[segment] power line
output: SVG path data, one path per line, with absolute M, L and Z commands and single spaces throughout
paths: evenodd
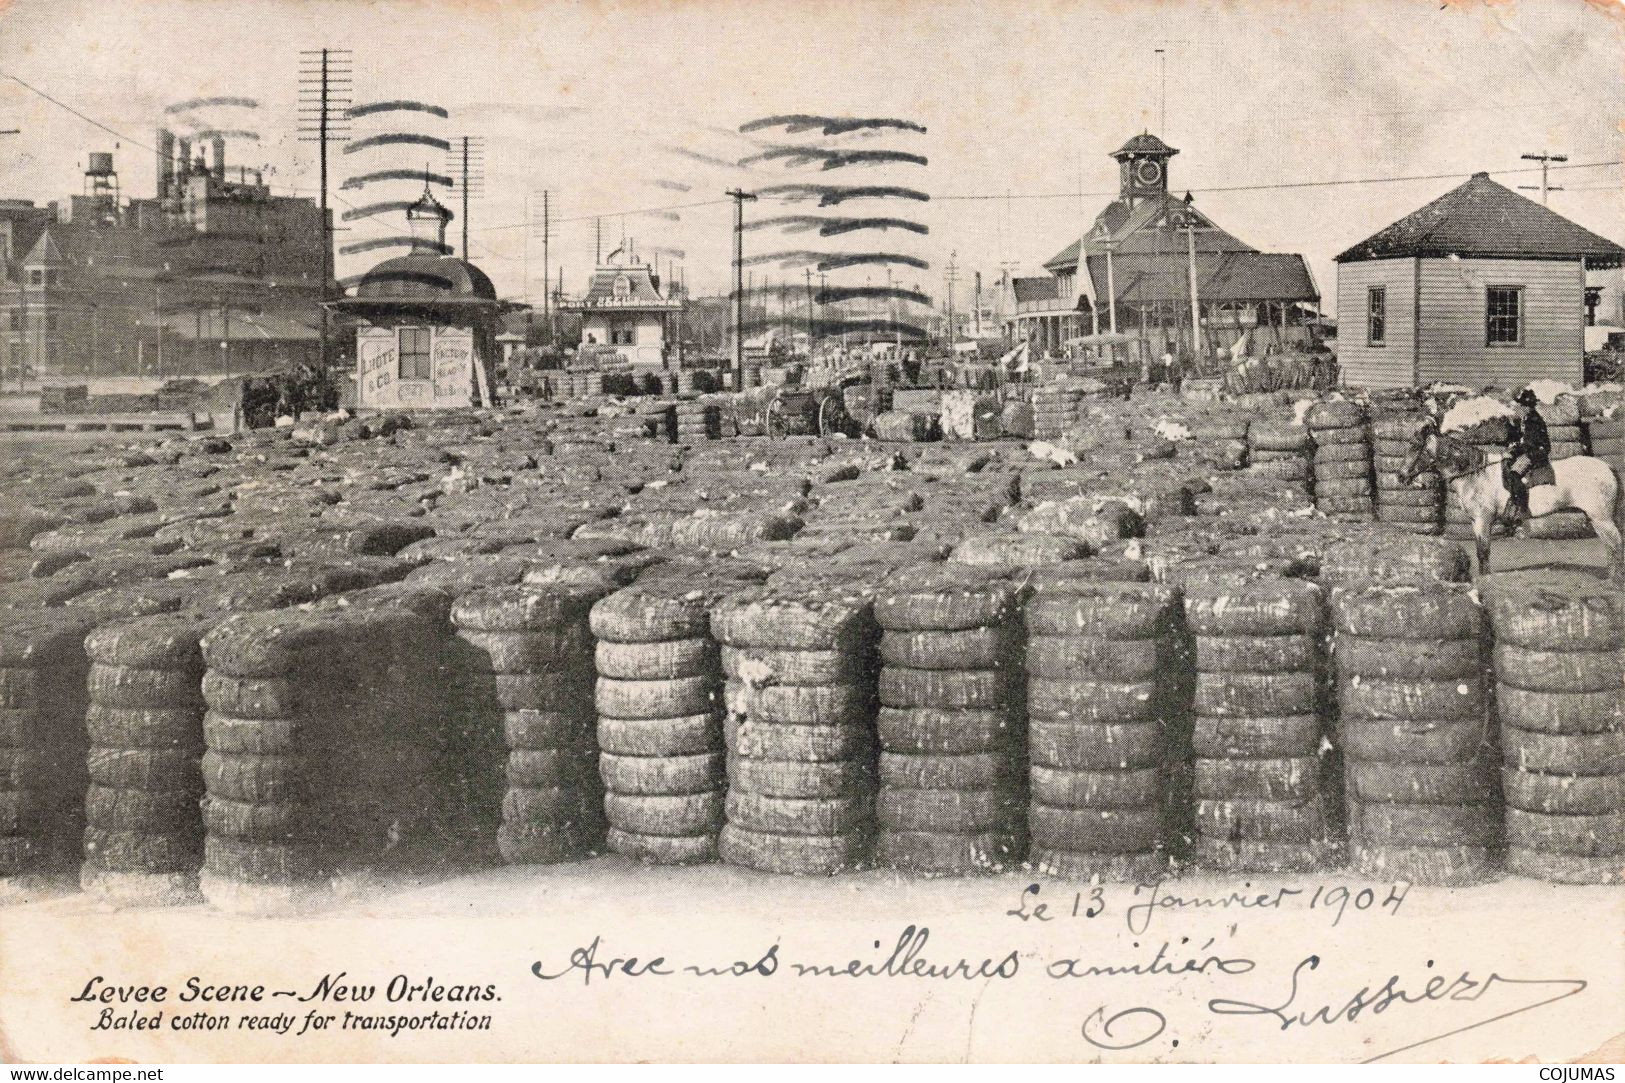
M 1279 190 L 1452 179 L 1469 176 L 1466 172 L 1380 177 L 1224 186 L 1190 186 L 1189 191 L 1209 194 L 1233 192 Z M 1033 200 L 1095 198 L 1119 195 L 1117 190 L 1080 193 L 1075 189 L 1067 192 L 1017 194 L 1012 192 L 954 194 L 933 196 L 933 201 Z M 555 223 L 585 221 L 597 218 L 644 214 L 726 204 L 729 200 L 707 200 L 695 202 L 624 210 L 614 210 L 554 219 Z M 1599 161 L 1548 167 L 1553 170 L 1610 167 L 1620 167 L 1619 161 Z M 475 228 L 475 232 L 498 231 L 527 228 L 526 222 Z M 1488 171 L 1493 175 L 1508 175 L 1540 172 L 1534 167 Z M 767 199 L 782 198 L 769 195 Z
M 33 93 L 67 111 L 82 120 L 124 141 L 130 142 L 141 149 L 156 152 L 156 148 L 125 135 L 100 122 L 35 86 L 8 72 L 0 72 L 0 76 L 10 79 Z
M 1211 194 L 1218 193 L 1296 189 L 1372 184 L 1454 179 L 1472 175 L 1466 171 L 1449 173 L 1339 179 L 1335 180 L 1290 182 L 1225 186 L 1190 186 L 1188 191 Z M 933 197 L 933 201 L 970 201 L 1004 199 L 1077 199 L 1081 193 L 1075 190 L 1066 192 L 1014 194 L 1006 192 L 940 195 Z M 1619 161 L 1600 161 L 1548 167 L 1553 170 L 1607 167 L 1620 167 Z M 1531 167 L 1487 171 L 1492 175 L 1508 175 L 1540 172 L 1538 168 Z M 1082 193 L 1086 197 L 1105 197 L 1119 194 L 1116 190 Z
M 731 201 L 727 199 L 714 199 L 688 203 L 635 209 L 603 211 L 595 213 L 553 219 L 553 224 L 592 220 L 598 218 L 622 216 L 631 216 L 725 204 Z M 480 227 L 476 232 L 490 232 L 526 228 L 533 223 L 517 222 L 500 225 Z

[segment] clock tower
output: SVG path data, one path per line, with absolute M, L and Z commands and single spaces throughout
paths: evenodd
M 1166 197 L 1168 190 L 1168 163 L 1170 158 L 1179 152 L 1148 132 L 1133 137 L 1110 155 L 1120 163 L 1120 199 L 1132 210 L 1141 200 Z

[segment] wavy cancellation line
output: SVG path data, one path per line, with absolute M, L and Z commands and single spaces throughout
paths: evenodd
M 772 128 L 783 128 L 787 134 L 799 134 L 807 131 L 818 130 L 827 137 L 856 131 L 885 129 L 925 133 L 928 129 L 915 122 L 892 118 L 869 118 L 839 117 L 805 114 L 787 114 L 762 118 L 740 125 L 739 132 L 745 133 Z
M 201 108 L 217 106 L 233 106 L 249 108 L 259 108 L 260 103 L 253 98 L 238 96 L 217 96 L 191 99 L 168 106 L 165 110 L 166 114 L 175 114 Z
M 240 140 L 260 141 L 261 137 L 260 133 L 253 131 L 241 129 L 210 129 L 199 129 L 191 133 L 192 138 L 202 140 L 217 138 Z
M 895 198 L 925 202 L 931 199 L 927 193 L 914 189 L 898 186 L 874 185 L 821 185 L 804 183 L 767 186 L 756 190 L 757 196 L 782 199 L 791 202 L 817 199 L 821 207 L 834 206 L 851 199 L 872 199 Z
M 441 106 L 410 100 L 386 100 L 353 106 L 345 111 L 345 115 L 352 119 L 389 112 L 417 112 L 429 114 L 444 119 L 449 117 L 448 111 Z
M 919 234 L 929 234 L 929 227 L 906 219 L 884 216 L 862 217 L 824 217 L 812 215 L 781 215 L 745 222 L 744 229 L 780 228 L 793 233 L 817 230 L 820 236 L 835 236 L 865 230 L 883 230 L 900 229 Z
M 419 145 L 433 148 L 448 153 L 451 145 L 447 140 L 432 136 L 414 133 L 385 133 L 353 141 L 343 147 L 345 155 L 380 146 L 403 145 Z
M 893 264 L 927 270 L 931 267 L 928 261 L 908 254 L 887 252 L 862 252 L 834 253 L 805 250 L 789 250 L 750 256 L 743 261 L 746 266 L 774 264 L 787 268 L 798 268 L 809 266 L 818 271 L 834 271 L 856 266 Z
M 837 303 L 854 300 L 886 299 L 928 305 L 932 304 L 932 297 L 920 291 L 898 286 L 824 286 L 815 295 L 815 302 L 821 304 Z
M 450 188 L 454 183 L 449 176 L 425 171 L 421 169 L 388 169 L 358 175 L 347 179 L 341 184 L 341 190 L 353 190 L 374 182 L 393 181 L 407 181 L 434 184 Z
M 417 239 L 407 235 L 398 235 L 354 242 L 340 247 L 341 254 L 353 254 L 391 247 L 429 247 L 443 255 L 449 255 L 453 253 L 452 245 Z
M 928 165 L 928 157 L 916 153 L 886 149 L 862 149 L 840 150 L 811 146 L 778 145 L 743 159 L 740 164 L 746 166 L 758 163 L 779 162 L 794 168 L 818 165 L 825 171 L 857 165 L 874 165 L 890 163 L 913 164 L 923 166 Z
M 814 338 L 828 338 L 843 334 L 906 335 L 917 338 L 926 338 L 926 331 L 921 327 L 904 321 L 879 318 L 816 318 L 811 325 Z M 785 325 L 785 319 L 765 319 L 761 320 L 747 320 L 741 324 L 741 332 L 747 336 L 775 329 L 782 329 Z M 797 329 L 805 329 L 805 320 L 791 320 Z

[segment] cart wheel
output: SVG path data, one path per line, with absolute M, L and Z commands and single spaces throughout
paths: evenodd
M 829 436 L 829 423 L 828 412 L 833 400 L 827 397 L 820 400 L 817 415 L 817 436 L 824 437 Z

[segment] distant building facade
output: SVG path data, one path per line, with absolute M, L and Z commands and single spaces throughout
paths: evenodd
M 665 365 L 669 338 L 668 320 L 681 309 L 681 302 L 668 298 L 662 293 L 659 279 L 648 265 L 619 262 L 620 250 L 610 254 L 609 263 L 596 269 L 586 294 L 581 299 L 561 304 L 562 311 L 579 313 L 581 320 L 581 348 L 609 346 L 624 362 L 637 366 L 656 367 Z
M 240 169 L 233 180 L 224 159 L 224 140 L 214 140 L 212 162 L 192 157 L 190 144 L 160 130 L 156 198 L 121 201 L 110 154 L 92 154 L 84 194 L 42 208 L 21 200 L 0 200 L 0 360 L 6 373 L 69 379 L 100 374 L 190 375 L 204 372 L 269 370 L 318 359 L 325 234 L 320 208 L 310 199 L 273 196 L 259 176 Z
M 1519 386 L 1540 378 L 1579 384 L 1583 377 L 1588 273 L 1618 267 L 1625 261 L 1625 249 L 1481 174 L 1338 255 L 1339 364 L 1345 383 L 1375 387 L 1411 386 L 1442 382 L 1472 385 Z
M 1202 352 L 1232 345 L 1243 335 L 1254 331 L 1281 338 L 1304 322 L 1308 306 L 1319 303 L 1318 291 L 1302 255 L 1262 252 L 1221 229 L 1202 210 L 1169 192 L 1169 162 L 1179 151 L 1150 133 L 1141 133 L 1110 154 L 1119 165 L 1120 194 L 1097 215 L 1087 231 L 1086 283 L 1079 278 L 1079 243 L 1075 240 L 1044 264 L 1052 285 L 1028 277 L 1014 280 L 1016 311 L 1008 326 L 1013 338 L 1044 352 L 1056 352 L 1070 338 L 1108 330 L 1113 297 L 1118 332 L 1145 337 L 1157 348 L 1174 343 L 1190 346 L 1191 265 L 1194 261 L 1196 296 L 1203 341 L 1196 346 Z

